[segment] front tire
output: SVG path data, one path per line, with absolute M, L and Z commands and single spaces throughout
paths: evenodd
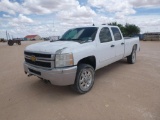
M 134 46 L 132 51 L 131 55 L 127 56 L 127 62 L 131 64 L 134 64 L 136 61 L 136 46 Z
M 94 83 L 94 81 L 95 71 L 93 67 L 87 64 L 80 64 L 78 67 L 78 68 L 75 81 L 74 85 L 72 85 L 72 88 L 77 92 L 81 94 L 88 93 L 86 92 L 90 91 Z

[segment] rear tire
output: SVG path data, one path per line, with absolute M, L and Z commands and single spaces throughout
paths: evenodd
M 81 94 L 88 93 L 86 92 L 90 91 L 94 83 L 94 78 L 95 72 L 93 67 L 87 64 L 80 64 L 78 67 L 76 76 L 75 83 L 71 86 L 73 90 Z
M 14 42 L 12 40 L 8 40 L 8 44 L 9 46 L 13 46 Z
M 134 46 L 132 51 L 131 55 L 127 56 L 127 62 L 131 64 L 134 64 L 136 61 L 136 46 Z
M 17 44 L 20 45 L 21 45 L 21 41 L 18 41 Z

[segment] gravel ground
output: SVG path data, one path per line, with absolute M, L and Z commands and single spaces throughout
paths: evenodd
M 72 91 L 71 91 L 69 87 L 60 87 L 45 83 L 36 77 L 28 77 L 24 74 L 23 65 L 24 58 L 23 51 L 26 46 L 36 42 L 22 42 L 22 45 L 7 46 L 7 43 L 0 43 L 0 111 L 0 120 L 160 120 L 160 42 L 141 42 L 141 51 L 137 55 L 137 60 L 136 64 L 132 65 L 126 63 L 126 59 L 124 59 L 101 69 L 96 72 L 96 80 L 94 86 L 91 91 L 83 95 L 79 95 Z

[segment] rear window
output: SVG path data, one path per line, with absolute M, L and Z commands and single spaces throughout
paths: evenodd
M 122 38 L 122 37 L 118 28 L 112 27 L 111 29 L 113 33 L 114 38 L 117 42 L 117 40 L 121 40 Z

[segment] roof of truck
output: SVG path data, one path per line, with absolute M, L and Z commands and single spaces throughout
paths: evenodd
M 75 28 L 79 28 L 92 27 L 117 27 L 118 29 L 118 26 L 111 25 L 103 24 L 102 25 L 98 25 L 86 26 L 74 27 Z

